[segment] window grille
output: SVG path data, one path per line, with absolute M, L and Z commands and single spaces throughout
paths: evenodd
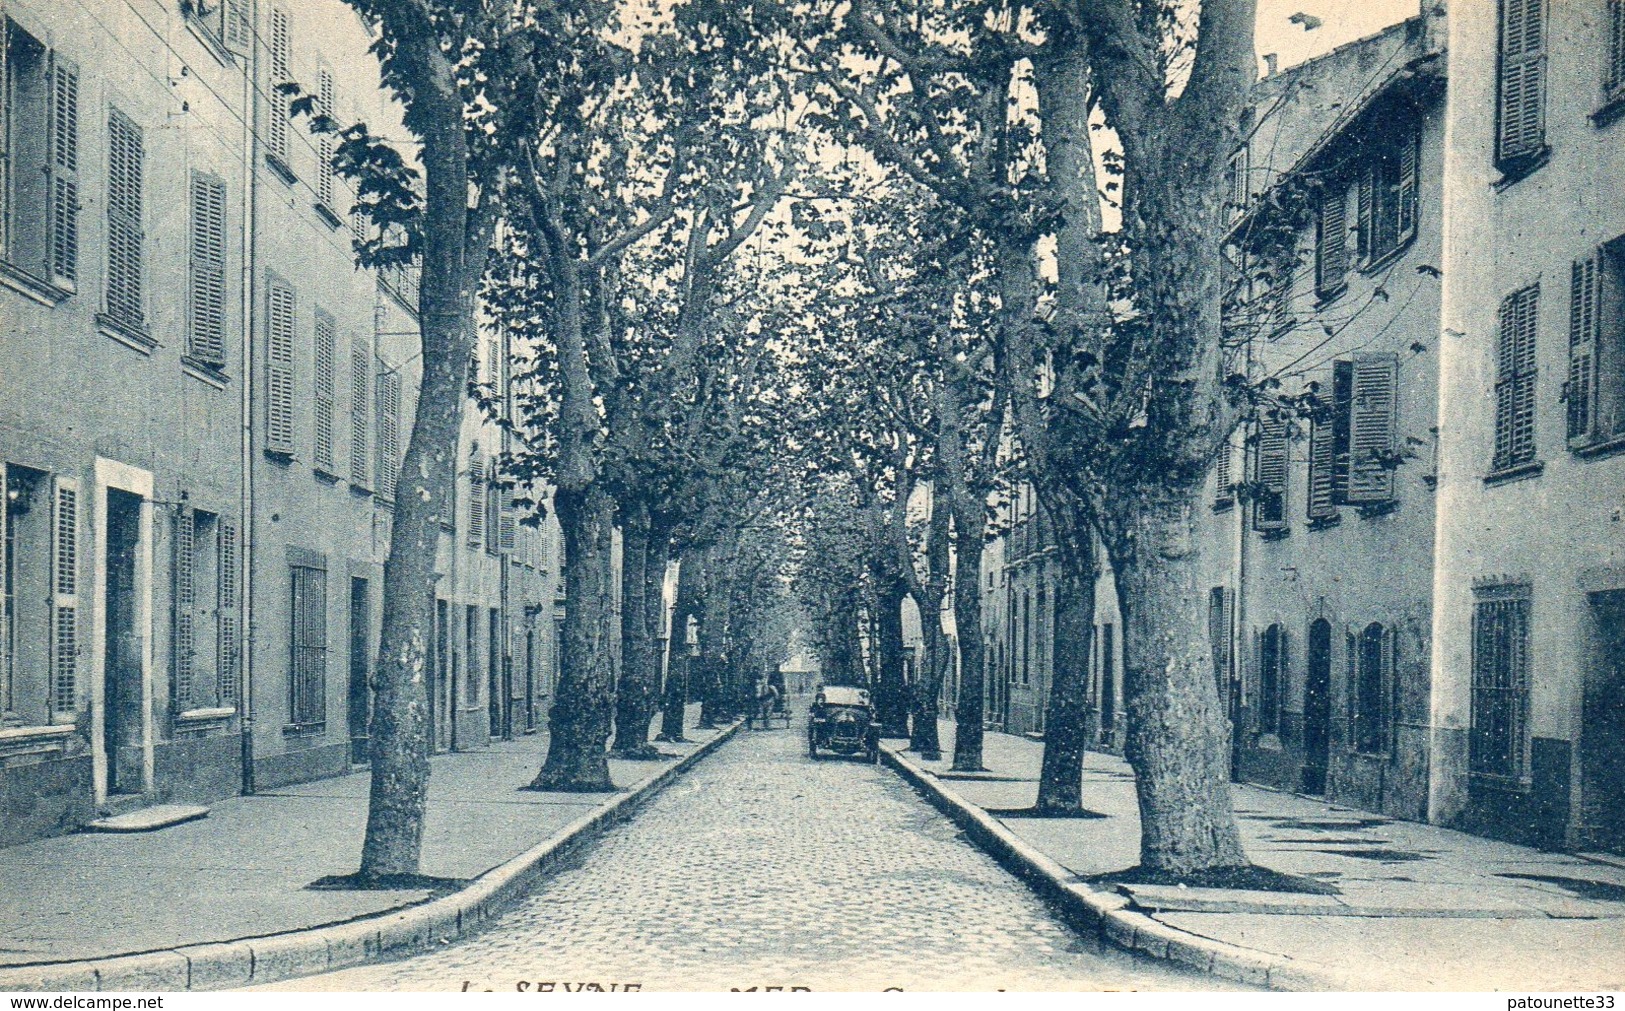
M 325 722 L 325 691 L 327 638 L 326 615 L 326 571 L 319 568 L 296 565 L 290 567 L 292 583 L 292 620 L 290 696 L 289 704 L 290 724 L 311 725 Z
M 1519 785 L 1528 777 L 1528 722 L 1530 667 L 1530 610 L 1527 586 L 1494 587 L 1475 603 L 1472 624 L 1472 696 L 1469 746 L 1470 770 L 1475 776 Z

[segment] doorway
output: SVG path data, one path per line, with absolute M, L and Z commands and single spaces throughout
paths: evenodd
M 106 758 L 106 791 L 109 795 L 140 793 L 143 782 L 143 647 L 138 626 L 137 567 L 141 536 L 141 497 L 112 487 L 107 492 L 107 520 L 105 545 L 104 654 L 105 659 L 103 747 Z
M 369 758 L 369 728 L 372 702 L 370 636 L 371 625 L 369 583 L 365 578 L 352 577 L 350 589 L 349 624 L 349 659 L 348 724 L 351 743 L 351 763 L 356 764 L 366 763 Z
M 1330 745 L 1332 630 L 1330 622 L 1323 618 L 1311 623 L 1308 636 L 1304 713 L 1304 763 L 1302 775 L 1302 791 L 1309 794 L 1323 795 L 1325 791 Z
M 1593 634 L 1590 665 L 1584 691 L 1581 737 L 1581 787 L 1585 845 L 1617 853 L 1625 853 L 1625 589 L 1589 595 Z

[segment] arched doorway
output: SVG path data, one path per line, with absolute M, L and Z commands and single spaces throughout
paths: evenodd
M 1331 679 L 1331 654 L 1332 628 L 1330 622 L 1322 618 L 1311 623 L 1308 636 L 1304 712 L 1304 745 L 1305 759 L 1302 788 L 1307 793 L 1324 794 L 1330 747 Z

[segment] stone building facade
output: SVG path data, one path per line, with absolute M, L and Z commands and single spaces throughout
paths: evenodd
M 6 492 L 0 565 L 5 589 L 0 619 L 0 845 L 71 830 L 97 816 L 167 801 L 207 802 L 237 792 L 346 772 L 365 755 L 368 685 L 377 639 L 391 491 L 415 401 L 417 344 L 413 272 L 356 270 L 350 242 L 365 233 L 345 183 L 325 167 L 330 141 L 312 134 L 274 85 L 293 80 L 339 121 L 361 120 L 403 139 L 399 111 L 381 90 L 366 28 L 342 2 L 70 5 L 4 0 L 0 288 L 0 456 Z M 479 671 L 455 685 L 462 748 L 533 728 L 552 664 L 557 532 L 517 527 L 496 494 L 477 546 L 467 509 L 441 541 L 438 594 L 447 602 L 436 672 Z M 471 405 L 458 467 L 461 503 L 489 493 L 499 439 Z

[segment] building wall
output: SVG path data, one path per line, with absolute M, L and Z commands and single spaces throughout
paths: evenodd
M 1617 658 L 1600 635 L 1602 592 L 1625 586 L 1625 458 L 1604 447 L 1572 448 L 1566 434 L 1572 265 L 1625 231 L 1625 198 L 1616 182 L 1625 163 L 1620 124 L 1605 111 L 1604 83 L 1608 58 L 1608 4 L 1586 0 L 1542 4 L 1546 27 L 1544 127 L 1545 154 L 1526 175 L 1508 175 L 1495 159 L 1497 24 L 1496 5 L 1454 5 L 1450 17 L 1451 89 L 1449 100 L 1446 198 L 1453 212 L 1445 227 L 1438 559 L 1435 584 L 1431 817 L 1443 823 L 1542 845 L 1591 845 L 1596 826 L 1584 811 L 1619 807 L 1618 778 L 1595 779 L 1621 732 L 1587 707 L 1618 686 Z M 1473 610 L 1498 583 L 1527 586 L 1529 664 L 1521 775 L 1513 782 L 1495 782 L 1470 772 L 1469 738 L 1475 724 Z M 1535 466 L 1497 477 L 1494 473 L 1499 306 L 1506 294 L 1539 284 L 1533 412 Z M 1616 294 L 1603 313 L 1602 345 L 1619 348 Z
M 177 517 L 192 509 L 235 521 L 240 507 L 238 438 L 244 369 L 239 343 L 241 246 L 243 151 L 242 75 L 228 56 L 172 9 L 137 10 L 124 5 L 63 5 L 16 0 L 5 5 L 16 87 L 11 115 L 13 229 L 0 272 L 0 458 L 16 481 L 27 467 L 44 476 L 30 516 L 14 515 L 13 700 L 0 725 L 0 793 L 6 797 L 4 843 L 71 830 L 89 818 L 110 792 L 148 799 L 212 799 L 236 789 L 239 727 L 233 711 L 215 701 L 218 657 L 198 666 L 198 705 L 174 693 L 174 536 Z M 193 172 L 214 174 L 224 184 L 224 356 L 218 368 L 196 365 L 189 346 L 190 180 Z M 138 317 L 121 326 L 108 318 L 112 116 L 115 110 L 139 131 L 139 264 Z M 108 498 L 110 485 L 135 492 L 133 579 L 113 591 L 139 612 L 108 654 Z M 52 283 L 42 241 L 46 193 L 38 185 L 50 163 L 53 177 L 77 182 L 76 275 L 72 283 Z M 76 482 L 76 510 L 55 528 L 63 544 L 71 534 L 73 589 L 73 618 L 52 622 L 40 602 L 51 560 L 52 482 Z M 75 172 L 65 172 L 45 143 L 48 118 L 41 89 L 51 65 L 77 71 Z M 109 676 L 126 689 L 109 748 L 106 684 Z M 61 675 L 73 682 L 48 706 L 51 682 Z M 212 614 L 196 631 L 213 633 Z

